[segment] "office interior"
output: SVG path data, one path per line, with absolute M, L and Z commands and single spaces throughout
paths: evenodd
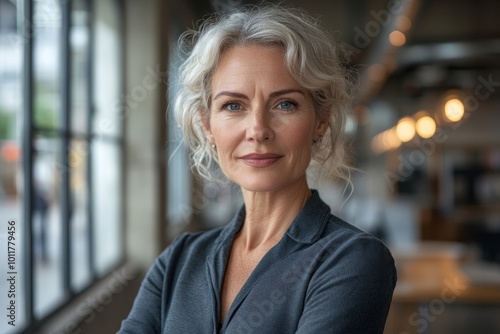
M 261 2 L 238 0 L 0 0 L 0 243 L 1 333 L 115 333 L 128 313 L 142 278 L 154 259 L 180 232 L 206 230 L 226 223 L 242 202 L 236 185 L 200 181 L 189 169 L 188 154 L 169 109 L 176 91 L 176 72 L 179 66 L 178 37 L 208 14 Z M 384 240 L 396 260 L 398 279 L 384 333 L 500 333 L 500 19 L 500 2 L 493 0 L 362 0 L 311 1 L 279 1 L 303 9 L 319 19 L 344 51 L 345 65 L 357 75 L 358 83 L 346 132 L 350 139 L 354 166 L 352 189 L 333 180 L 314 185 L 336 215 Z M 16 297 L 3 298 L 13 288 Z

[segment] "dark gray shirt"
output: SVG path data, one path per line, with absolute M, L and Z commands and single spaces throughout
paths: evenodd
M 313 190 L 313 194 L 279 242 L 263 257 L 234 300 L 223 324 L 218 323 L 220 307 L 220 292 L 233 238 L 242 226 L 245 214 L 244 206 L 227 226 L 209 231 L 193 234 L 182 234 L 158 257 L 144 279 L 129 316 L 123 322 L 119 333 L 260 333 L 299 333 L 303 334 L 326 333 L 350 334 L 382 333 L 396 281 L 396 272 L 393 259 L 389 251 L 381 241 L 332 215 L 329 208 L 320 198 L 317 192 Z

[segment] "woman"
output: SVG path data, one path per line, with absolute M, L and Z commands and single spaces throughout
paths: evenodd
M 350 170 L 344 163 L 343 129 L 350 98 L 346 76 L 340 65 L 334 46 L 311 18 L 299 11 L 275 7 L 248 9 L 205 21 L 198 32 L 190 33 L 195 46 L 181 68 L 181 89 L 175 108 L 196 168 L 201 175 L 211 178 L 210 162 L 216 161 L 226 177 L 241 187 L 245 204 L 227 226 L 209 231 L 179 236 L 157 259 L 144 280 L 129 317 L 122 323 L 121 333 L 382 333 L 396 279 L 394 263 L 389 251 L 380 241 L 332 215 L 330 209 L 308 185 L 306 171 L 310 165 L 316 164 L 343 178 Z

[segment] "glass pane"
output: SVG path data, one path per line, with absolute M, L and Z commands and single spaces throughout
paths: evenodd
M 175 194 L 175 196 L 167 196 L 167 216 L 169 232 L 174 236 L 186 226 L 183 224 L 189 222 L 197 210 L 191 206 L 193 194 L 192 173 L 189 167 L 188 151 L 183 142 L 182 134 L 173 114 L 174 113 L 167 113 L 168 121 L 168 163 L 166 183 L 168 194 Z M 171 60 L 169 64 L 169 84 L 168 95 L 169 103 L 173 104 L 179 89 L 178 84 L 178 71 L 181 61 L 180 52 L 177 50 L 175 42 L 170 47 L 169 54 Z M 179 34 L 175 35 L 178 25 L 172 25 L 172 40 L 177 40 Z
M 121 259 L 122 247 L 122 231 L 120 206 L 122 197 L 121 176 L 121 160 L 120 147 L 114 142 L 107 142 L 97 141 L 92 143 L 92 150 L 93 154 L 92 161 L 92 198 L 94 210 L 94 232 L 95 248 L 94 250 L 96 267 L 99 274 L 104 274 Z
M 170 126 L 169 131 L 169 149 L 167 186 L 168 194 L 175 194 L 175 196 L 168 196 L 167 211 L 167 217 L 172 233 L 176 233 L 177 230 L 181 230 L 185 223 L 189 222 L 192 214 L 198 213 L 199 209 L 191 207 L 192 196 L 194 195 L 191 189 L 193 189 L 191 169 L 188 164 L 188 153 L 181 141 L 175 138 L 172 133 L 176 132 L 177 128 Z M 169 124 L 175 124 L 173 119 Z
M 56 129 L 59 125 L 60 115 L 60 65 L 61 14 L 59 1 L 53 0 L 35 0 L 33 9 L 34 21 L 33 27 L 34 45 L 34 75 L 35 79 L 34 86 L 34 101 L 35 105 L 34 116 L 34 121 L 37 127 Z
M 33 161 L 33 189 L 34 207 L 32 219 L 33 224 L 34 270 L 34 296 L 35 300 L 34 309 L 36 317 L 42 317 L 54 309 L 62 300 L 64 296 L 62 280 L 62 242 L 60 208 L 59 202 L 61 178 L 68 170 L 68 166 L 61 166 L 58 162 L 60 155 L 60 139 L 38 137 L 34 142 L 35 150 Z
M 119 39 L 120 35 L 119 28 L 118 11 L 116 7 L 116 1 L 95 1 L 95 39 L 94 66 L 93 70 L 94 80 L 93 84 L 95 100 L 95 112 L 93 122 L 93 133 L 99 135 L 115 135 L 120 134 L 122 121 L 121 108 L 124 104 L 123 99 L 120 95 L 120 46 Z
M 76 291 L 80 291 L 89 283 L 91 276 L 89 265 L 88 222 L 88 213 L 87 209 L 88 205 L 87 168 L 88 147 L 87 142 L 79 140 L 73 140 L 71 144 L 69 162 L 71 173 L 70 181 L 72 205 L 72 214 L 70 223 L 71 233 L 71 241 L 70 245 L 72 252 L 71 266 L 72 280 L 71 285 Z
M 18 31 L 18 24 L 17 17 L 21 10 L 20 1 L 10 1 L 0 0 L 0 250 L 2 251 L 0 259 L 0 290 L 2 294 L 0 298 L 0 310 L 6 310 L 12 299 L 16 307 L 15 327 L 8 324 L 9 318 L 3 315 L 0 325 L 0 333 L 13 333 L 21 330 L 26 323 L 23 286 L 26 278 L 23 271 L 25 255 L 23 251 L 25 244 L 23 239 L 24 223 L 22 212 L 23 199 L 22 190 L 22 149 L 21 145 L 22 111 L 22 51 L 23 41 Z M 10 288 L 7 273 L 3 268 L 10 268 L 15 273 L 15 281 L 16 295 L 8 297 L 7 292 Z M 9 246 L 14 248 L 7 254 Z M 15 243 L 9 245 L 9 241 Z M 14 255 L 10 258 L 6 255 Z
M 88 94 L 87 85 L 89 79 L 87 74 L 89 39 L 89 32 L 88 25 L 89 17 L 88 13 L 85 9 L 85 0 L 74 0 L 72 3 L 72 25 L 70 33 L 71 60 L 72 88 L 72 106 L 71 110 L 72 114 L 72 122 L 71 126 L 73 131 L 82 133 L 87 131 Z

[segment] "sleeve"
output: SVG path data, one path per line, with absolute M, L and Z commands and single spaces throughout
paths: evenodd
M 338 249 L 319 265 L 309 284 L 303 312 L 296 333 L 301 334 L 316 334 L 331 333 L 336 334 L 383 333 L 388 312 L 397 278 L 394 261 L 389 251 L 382 242 L 372 236 L 364 236 L 352 240 L 346 245 Z
M 142 282 L 138 293 L 136 297 L 131 310 L 127 318 L 122 321 L 121 328 L 117 333 L 122 334 L 148 334 L 161 333 L 162 305 L 162 297 L 164 293 L 163 288 L 166 271 L 166 264 L 172 253 L 172 244 L 158 257 L 148 271 Z

